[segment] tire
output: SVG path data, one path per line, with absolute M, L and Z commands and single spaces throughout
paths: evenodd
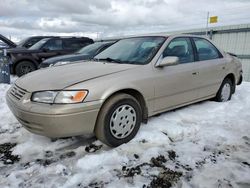
M 133 96 L 126 94 L 118 94 L 107 100 L 101 109 L 98 116 L 95 128 L 95 134 L 98 139 L 109 146 L 115 147 L 128 142 L 135 137 L 140 127 L 142 120 L 142 111 L 141 107 L 139 103 Z M 117 130 L 121 129 L 122 133 Z
M 28 61 L 22 61 L 18 63 L 15 68 L 15 72 L 18 77 L 22 76 L 28 73 L 36 70 L 36 67 L 32 62 Z
M 231 100 L 231 99 L 233 92 L 235 86 L 234 85 L 231 80 L 232 79 L 226 78 L 225 78 L 221 85 L 219 90 L 216 95 L 215 100 L 215 101 L 220 102 L 225 102 Z

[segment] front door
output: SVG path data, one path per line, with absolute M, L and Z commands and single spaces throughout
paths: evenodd
M 198 80 L 198 68 L 195 61 L 194 53 L 191 41 L 188 37 L 179 37 L 172 40 L 166 48 L 162 54 L 162 58 L 169 56 L 177 56 L 179 59 L 179 65 L 166 66 L 161 68 L 158 67 L 154 68 L 156 77 L 155 86 L 155 113 L 159 112 L 164 111 L 171 108 L 194 101 L 198 98 L 197 86 Z
M 41 50 L 41 52 L 39 52 L 38 57 L 40 62 L 44 61 L 45 59 L 59 55 L 61 55 L 62 47 L 62 40 L 60 39 L 52 39 L 48 41 L 43 45 L 43 46 Z

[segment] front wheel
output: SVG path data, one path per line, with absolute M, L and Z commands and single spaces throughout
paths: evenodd
M 218 102 L 225 102 L 229 100 L 231 100 L 231 98 L 233 91 L 233 85 L 232 81 L 228 78 L 225 78 L 223 82 L 222 83 L 221 87 L 220 87 L 219 91 L 218 91 L 216 96 L 215 99 Z
M 36 67 L 32 62 L 28 61 L 22 61 L 18 63 L 15 68 L 15 72 L 18 77 L 19 77 L 28 73 L 36 70 Z
M 112 147 L 115 147 L 128 142 L 135 136 L 139 129 L 142 119 L 142 111 L 140 105 L 136 99 L 132 96 L 127 94 L 117 94 L 109 99 L 104 105 L 101 110 L 100 110 L 95 129 L 95 133 L 97 138 L 106 144 Z

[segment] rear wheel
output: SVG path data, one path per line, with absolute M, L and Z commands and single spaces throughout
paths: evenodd
M 15 68 L 15 72 L 18 77 L 19 77 L 35 70 L 36 70 L 36 67 L 32 62 L 28 61 L 22 61 L 18 63 Z
M 232 79 L 226 78 L 225 78 L 218 92 L 217 93 L 216 97 L 215 98 L 216 101 L 221 102 L 225 102 L 231 99 L 231 98 L 233 91 L 234 86 L 231 80 Z
M 96 125 L 95 130 L 96 137 L 103 142 L 111 147 L 115 147 L 127 142 L 131 140 L 135 136 L 139 129 L 142 119 L 142 111 L 140 105 L 136 99 L 132 96 L 127 94 L 117 94 L 107 101 L 102 108 L 99 114 Z

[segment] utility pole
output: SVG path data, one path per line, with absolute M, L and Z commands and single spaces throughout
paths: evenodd
M 208 31 L 209 17 L 209 12 L 207 12 L 207 16 L 206 29 L 206 36 L 208 36 Z

